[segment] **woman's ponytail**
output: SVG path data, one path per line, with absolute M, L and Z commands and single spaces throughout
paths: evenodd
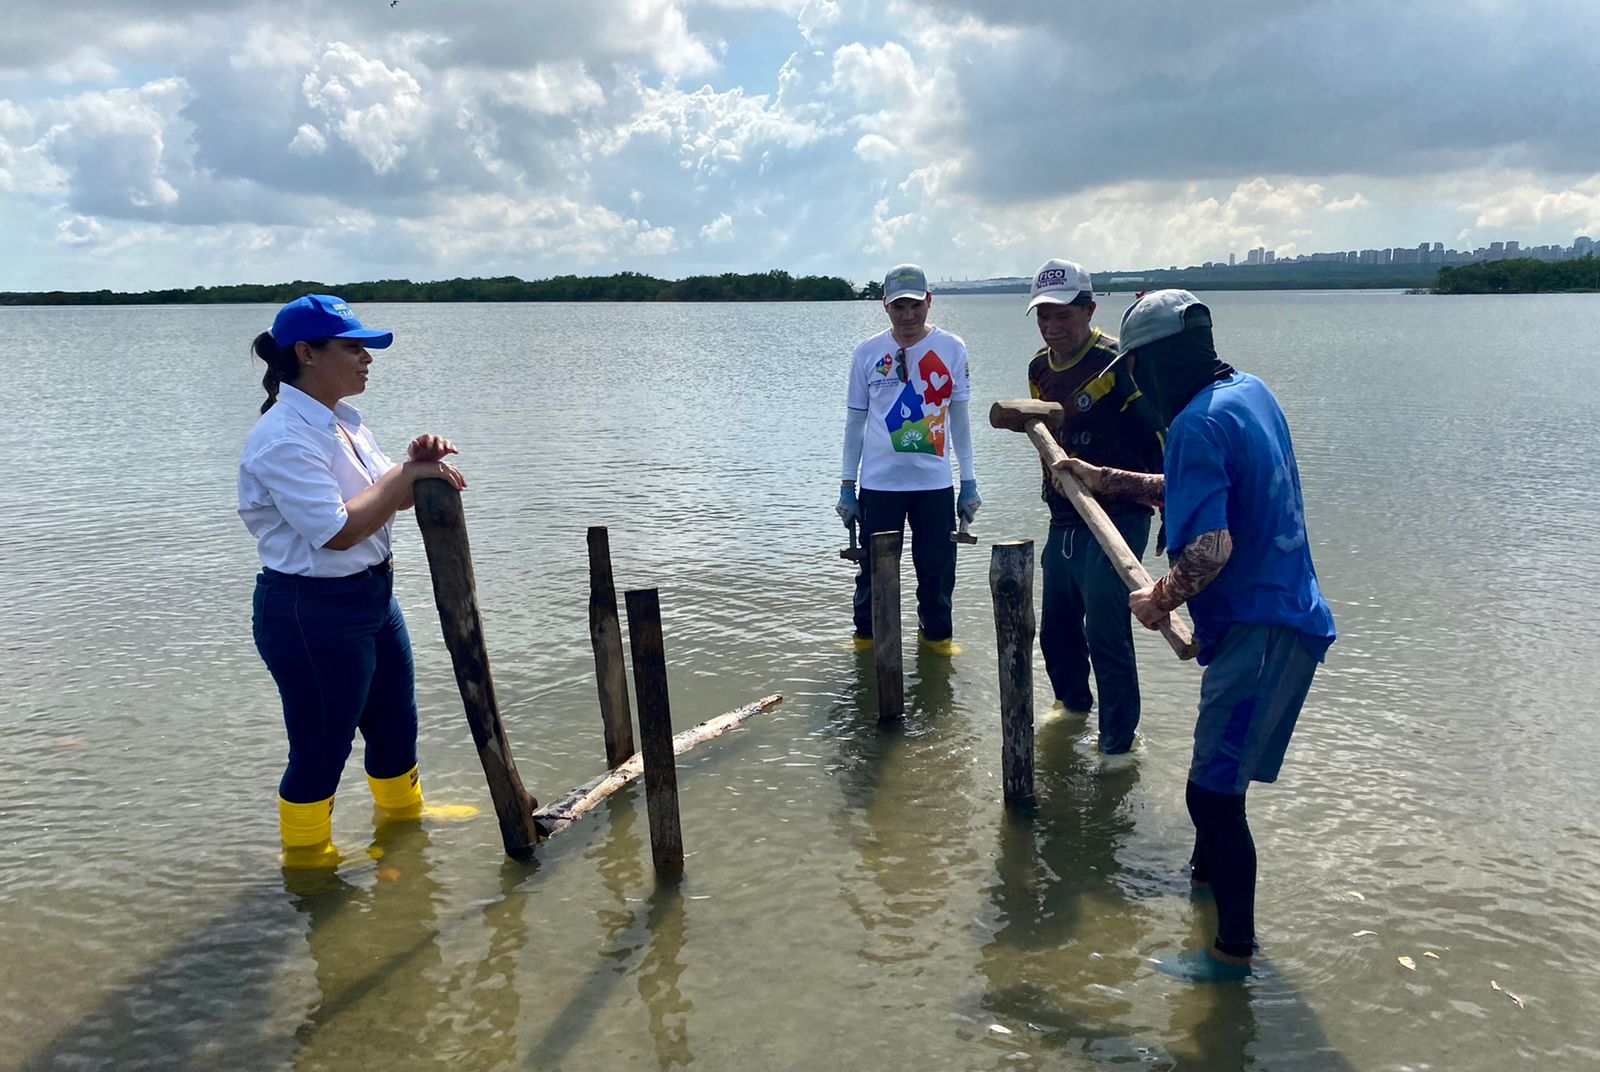
M 293 383 L 299 372 L 299 362 L 293 347 L 279 348 L 270 332 L 262 332 L 252 343 L 252 352 L 268 366 L 262 378 L 262 385 L 268 396 L 259 409 L 262 414 L 266 413 L 277 401 L 280 383 Z

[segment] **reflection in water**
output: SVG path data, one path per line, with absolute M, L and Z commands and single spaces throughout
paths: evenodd
M 282 1023 L 274 1019 L 275 992 L 282 967 L 300 940 L 276 913 L 282 907 L 283 891 L 261 889 L 240 900 L 228 916 L 178 936 L 170 948 L 112 991 L 108 999 L 59 1033 L 49 1044 L 20 1064 L 26 1071 L 108 1067 L 114 1053 L 117 1068 L 213 1068 L 235 1070 L 281 1068 L 293 1048 Z M 35 979 L 35 986 L 47 986 L 49 981 Z
M 314 962 L 319 1000 L 294 1035 L 300 1046 L 292 1065 L 296 1070 L 399 1067 L 423 1069 L 512 1067 L 515 1063 L 520 1000 L 515 971 L 518 955 L 528 939 L 523 900 L 515 891 L 536 867 L 506 859 L 500 870 L 500 894 L 480 909 L 489 944 L 480 958 L 443 958 L 440 944 L 442 934 L 469 941 L 477 932 L 466 924 L 476 912 L 441 922 L 437 909 L 444 892 L 433 877 L 429 830 L 414 823 L 378 820 L 370 854 L 376 858 L 376 881 L 370 889 L 357 887 L 334 875 L 285 872 L 297 909 L 308 918 L 307 943 Z
M 1318 1018 L 1296 986 L 1269 967 L 1266 975 L 1239 983 L 1199 985 L 1174 983 L 1168 998 L 1169 1016 L 1167 1054 L 1175 1070 L 1202 1072 L 1235 1072 L 1239 1070 L 1326 1072 L 1352 1072 L 1352 1067 L 1328 1039 Z M 1198 923 L 1193 940 L 1204 943 Z
M 1121 1027 L 1131 1008 L 1126 989 L 1142 968 L 1136 949 L 1145 933 L 1148 914 L 1137 902 L 1130 904 L 1118 853 L 1135 826 L 1127 799 L 1139 780 L 1139 767 L 1128 763 L 1110 770 L 1074 751 L 1075 735 L 1083 720 L 1069 717 L 1042 724 L 1035 733 L 1038 809 L 1030 815 L 1007 811 L 1002 820 L 996 881 L 989 891 L 998 925 L 980 956 L 989 987 L 982 1005 L 1001 1025 L 1018 1032 L 1033 1030 L 1043 1046 L 1134 1059 L 1138 1055 Z
M 928 919 L 946 907 L 950 872 L 973 856 L 964 832 L 969 828 L 973 792 L 969 740 L 953 701 L 953 660 L 917 645 L 906 692 L 906 715 L 902 724 L 877 724 L 875 678 L 871 651 L 857 655 L 855 683 L 838 701 L 828 728 L 838 743 L 837 777 L 844 799 L 834 818 L 859 855 L 858 873 L 841 877 L 842 895 L 859 921 L 866 945 L 860 952 L 863 959 L 888 968 L 900 978 L 916 975 L 916 962 L 946 954 L 941 937 L 930 937 Z M 903 996 L 887 991 L 877 998 L 885 1007 L 902 1003 Z M 870 887 L 859 880 L 860 870 L 870 876 Z
M 639 993 L 649 1009 L 650 1027 L 659 1069 L 690 1065 L 694 1059 L 688 1043 L 688 1019 L 695 1005 L 681 993 L 679 982 L 684 970 L 681 958 L 687 931 L 682 890 L 677 884 L 659 883 L 650 898 L 646 924 L 650 937 L 638 974 Z
M 620 791 L 603 804 L 609 825 L 609 837 L 597 840 L 587 853 L 612 901 L 597 907 L 596 914 L 603 935 L 600 964 L 594 967 L 566 1004 L 551 1017 L 549 1031 L 533 1045 L 529 1064 L 535 1068 L 559 1067 L 570 1051 L 590 1034 L 599 1018 L 609 1013 L 617 985 L 633 974 L 648 1014 L 659 1069 L 690 1065 L 695 1060 L 688 1041 L 688 1020 L 694 1004 L 679 989 L 686 932 L 683 895 L 677 883 L 658 883 L 648 897 L 643 918 L 631 906 L 648 879 L 644 863 L 648 855 L 644 839 L 635 831 L 644 804 L 634 787 Z
M 440 1052 L 439 1024 L 448 1020 L 439 1007 L 449 999 L 433 987 L 443 981 L 435 902 L 439 892 L 428 857 L 429 833 L 417 824 L 380 822 L 374 836 L 371 855 L 377 857 L 376 881 L 370 889 L 355 886 L 334 874 L 285 870 L 285 884 L 307 922 L 306 942 L 316 966 L 315 975 L 320 998 L 294 1036 L 301 1045 L 293 1060 L 296 1069 L 345 1068 L 385 1063 L 401 1055 L 416 1068 L 446 1068 L 450 1055 Z

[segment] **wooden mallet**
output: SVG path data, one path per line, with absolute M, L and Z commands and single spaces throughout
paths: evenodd
M 1132 552 L 1103 508 L 1077 477 L 1069 471 L 1055 468 L 1055 463 L 1067 456 L 1050 429 L 1061 427 L 1066 413 L 1060 404 L 1029 399 L 994 402 L 989 413 L 992 427 L 1026 433 L 1035 445 L 1058 492 L 1071 503 L 1083 519 L 1130 591 L 1148 588 L 1154 581 Z M 1189 623 L 1176 610 L 1162 622 L 1160 631 L 1178 656 L 1186 660 L 1194 657 L 1198 649 Z

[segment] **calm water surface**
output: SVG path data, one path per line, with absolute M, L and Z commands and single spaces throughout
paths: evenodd
M 285 881 L 278 868 L 274 790 L 286 752 L 275 691 L 248 638 L 254 547 L 233 512 L 236 456 L 261 397 L 245 345 L 271 318 L 269 308 L 0 309 L 5 342 L 0 503 L 0 1068 L 787 1069 L 1580 1069 L 1600 1066 L 1600 801 L 1594 475 L 1600 468 L 1596 296 L 1452 298 L 1314 293 L 1211 295 L 1223 354 L 1276 389 L 1295 431 L 1316 560 L 1342 633 L 1313 689 L 1281 781 L 1249 798 L 1263 860 L 1258 920 L 1272 971 L 1242 986 L 1195 988 L 1156 974 L 1149 960 L 1207 940 L 1213 920 L 1180 875 L 1191 835 L 1182 794 L 1199 674 L 1141 633 L 1146 747 L 1132 763 L 1102 766 L 1082 721 L 1039 726 L 1039 812 L 1011 819 L 1000 808 L 998 694 L 986 542 L 1046 534 L 1032 448 L 980 419 L 990 399 L 1021 396 L 1034 337 L 1018 296 L 939 299 L 933 319 L 966 337 L 973 355 L 983 540 L 958 566 L 955 658 L 907 652 L 908 719 L 898 732 L 876 726 L 870 662 L 848 650 L 850 578 L 834 513 L 845 366 L 852 342 L 883 324 L 875 305 L 386 306 L 364 311 L 402 341 L 378 357 L 363 408 L 392 453 L 422 430 L 453 436 L 470 480 L 467 509 L 497 686 L 525 783 L 546 800 L 598 773 L 604 759 L 587 635 L 585 527 L 609 524 L 619 587 L 660 587 L 678 727 L 781 690 L 782 707 L 679 760 L 687 879 L 673 891 L 654 883 L 642 797 L 625 793 L 525 866 L 505 862 L 434 614 L 420 540 L 408 516 L 396 528 L 399 589 L 417 646 L 424 784 L 432 801 L 479 804 L 480 817 L 376 835 L 357 759 L 347 773 L 334 828 L 347 862 L 326 882 Z M 1097 321 L 1114 327 L 1127 298 L 1105 299 Z

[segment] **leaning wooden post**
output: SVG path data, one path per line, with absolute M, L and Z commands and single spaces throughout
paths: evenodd
M 639 714 L 642 758 L 654 864 L 658 877 L 675 878 L 683 872 L 683 851 L 662 629 L 657 589 L 627 590 L 625 600 Z
M 634 740 L 623 655 L 620 626 L 609 547 L 608 529 L 603 526 L 592 526 L 587 531 L 590 583 L 589 620 L 604 733 L 607 767 L 615 768 L 625 762 L 634 753 Z
M 879 722 L 900 720 L 904 714 L 904 694 L 901 625 L 900 582 L 901 531 L 872 533 L 870 537 L 871 559 L 873 644 L 879 702 Z
M 475 579 L 460 493 L 443 479 L 429 478 L 414 483 L 415 512 L 425 545 L 443 636 L 450 654 L 469 725 L 492 796 L 506 853 L 521 860 L 532 854 L 540 838 L 532 815 L 538 803 L 522 785 L 496 702 L 475 586 Z
M 1032 660 L 1035 623 L 1032 598 L 1033 541 L 1027 540 L 993 544 L 989 579 L 993 603 L 998 648 L 1001 709 L 1003 793 L 1007 806 L 1030 808 L 1035 804 Z

